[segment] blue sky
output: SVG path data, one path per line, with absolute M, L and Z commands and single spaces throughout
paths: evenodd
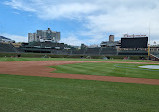
M 108 40 L 109 34 L 114 34 L 116 38 L 114 39 L 119 40 L 125 33 L 132 34 L 148 34 L 149 30 L 149 25 L 151 30 L 151 44 L 155 41 L 159 44 L 159 14 L 158 16 L 159 10 L 159 0 L 97 0 L 53 0 L 1 0 L 0 5 L 0 35 L 6 36 L 19 42 L 23 41 L 27 41 L 27 35 L 30 31 L 32 33 L 39 29 L 44 30 L 50 27 L 52 30 L 61 32 L 61 42 L 73 45 L 79 45 L 82 43 L 89 45 L 96 44 L 100 44 L 100 42 Z

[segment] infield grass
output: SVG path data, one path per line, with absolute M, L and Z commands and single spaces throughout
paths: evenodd
M 125 77 L 141 78 L 158 79 L 159 79 L 159 70 L 154 70 L 141 68 L 138 66 L 147 65 L 145 64 L 137 64 L 119 63 L 106 63 L 102 62 L 98 63 L 94 63 L 90 62 L 91 63 L 84 62 L 86 63 L 81 63 L 71 64 L 61 65 L 53 66 L 51 67 L 56 69 L 57 70 L 52 72 L 57 73 L 65 73 L 74 74 L 91 75 L 95 75 L 108 76 Z
M 86 80 L 61 79 L 53 78 L 36 77 L 24 76 L 4 75 L 0 75 L 0 112 L 158 112 L 159 108 L 159 86 L 152 85 L 136 84 L 117 83 L 113 82 L 90 81 Z

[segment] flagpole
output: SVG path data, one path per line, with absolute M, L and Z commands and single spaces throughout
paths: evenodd
M 150 22 L 149 24 L 149 36 L 148 40 L 149 38 L 148 47 L 148 60 L 150 60 Z

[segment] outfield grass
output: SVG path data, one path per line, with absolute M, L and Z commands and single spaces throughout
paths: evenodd
M 143 78 L 155 79 L 159 79 L 159 70 L 153 70 L 141 68 L 137 67 L 140 66 L 144 65 L 142 64 L 135 64 L 115 63 L 104 63 L 100 62 L 102 63 L 81 63 L 71 64 L 61 65 L 53 66 L 51 67 L 56 69 L 57 70 L 52 72 L 57 73 L 62 73 L 77 74 L 94 75 L 109 76 L 126 77 Z
M 116 61 L 131 62 L 151 62 L 156 63 L 159 61 L 155 61 L 143 60 L 128 60 L 114 59 L 107 60 L 101 59 L 82 59 L 78 58 L 80 59 L 76 58 L 16 58 L 4 57 L 0 57 L 0 61 Z
M 90 81 L 83 80 L 63 79 L 50 78 L 38 77 L 23 76 L 5 75 L 0 75 L 0 112 L 158 112 L 159 108 L 159 86 L 152 85 L 136 84 L 116 83 L 112 82 Z

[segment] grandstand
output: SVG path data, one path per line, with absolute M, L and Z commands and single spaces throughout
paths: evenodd
M 159 60 L 159 53 L 154 56 Z
M 95 55 L 93 56 L 104 55 L 147 55 L 147 51 L 145 49 L 143 50 L 132 50 L 118 49 L 115 47 L 101 47 L 89 48 L 87 47 L 79 49 L 76 48 L 63 43 L 59 43 L 45 42 L 32 42 L 30 43 L 23 43 L 21 47 L 20 46 L 20 51 L 26 52 L 39 53 L 49 53 L 59 55 L 87 55 L 91 56 Z
M 151 51 L 150 54 L 151 54 L 151 58 L 155 59 L 153 60 L 158 60 L 159 62 L 159 51 Z
M 9 52 L 14 53 L 19 51 L 10 43 L 0 43 L 0 52 Z
M 100 56 L 101 55 L 117 55 L 117 49 L 112 47 L 104 47 L 106 48 L 101 48 Z
M 31 48 L 52 48 L 59 47 L 64 48 L 64 44 L 55 43 L 49 42 L 33 42 L 29 43 L 29 44 L 24 46 L 24 47 Z
M 103 41 L 100 45 L 100 47 L 96 46 L 89 46 L 89 47 L 83 44 L 82 43 L 79 49 L 79 46 L 72 46 L 62 43 L 51 41 L 40 42 L 40 41 L 35 42 L 35 41 L 27 43 L 21 43 L 21 46 L 17 48 L 15 48 L 12 44 L 8 44 L 2 43 L 0 47 L 0 52 L 10 52 L 33 53 L 45 53 L 57 55 L 78 55 L 85 56 L 83 55 L 90 56 L 107 56 L 123 55 L 127 56 L 132 55 L 138 55 L 142 56 L 144 55 L 148 55 L 148 54 L 146 50 L 148 49 L 142 46 L 139 49 L 135 42 L 132 45 L 134 46 L 128 46 L 127 42 L 114 41 L 114 35 L 110 35 L 109 40 L 110 41 Z M 147 41 L 147 37 L 145 38 L 140 38 L 142 39 L 146 39 L 144 43 L 148 42 Z M 138 40 L 138 38 L 132 38 L 134 40 Z M 131 38 L 126 38 L 126 39 L 130 39 Z M 123 48 L 120 46 L 124 46 Z M 18 45 L 16 44 L 15 44 L 16 46 Z M 148 45 L 146 44 L 145 44 L 143 45 Z M 158 56 L 157 54 L 156 56 Z
M 59 43 L 47 42 L 32 42 L 30 43 L 26 44 L 28 43 L 23 43 L 21 47 L 21 48 L 25 47 L 23 48 L 44 48 L 49 49 L 47 48 L 54 49 L 64 49 L 69 48 L 67 49 L 71 48 L 70 49 L 74 48 L 68 45 L 63 43 Z
M 20 50 L 24 52 L 37 53 L 51 53 L 51 49 L 47 49 L 33 48 L 21 48 Z
M 66 44 L 62 43 L 45 42 L 32 42 L 30 43 L 23 43 L 21 47 L 20 46 L 21 51 L 25 52 L 40 53 L 49 53 L 53 54 L 62 55 L 72 54 L 71 50 L 69 49 L 76 49 Z
M 159 54 L 153 55 L 152 53 L 150 56 L 152 61 L 153 60 L 159 61 Z
M 100 51 L 101 48 L 99 47 L 95 48 L 87 48 L 85 54 L 90 55 L 99 55 Z
M 144 50 L 122 50 L 118 52 L 118 55 L 148 55 L 148 52 Z
M 72 50 L 72 54 L 79 55 L 84 55 L 86 50 L 84 49 L 79 49 L 77 50 Z

